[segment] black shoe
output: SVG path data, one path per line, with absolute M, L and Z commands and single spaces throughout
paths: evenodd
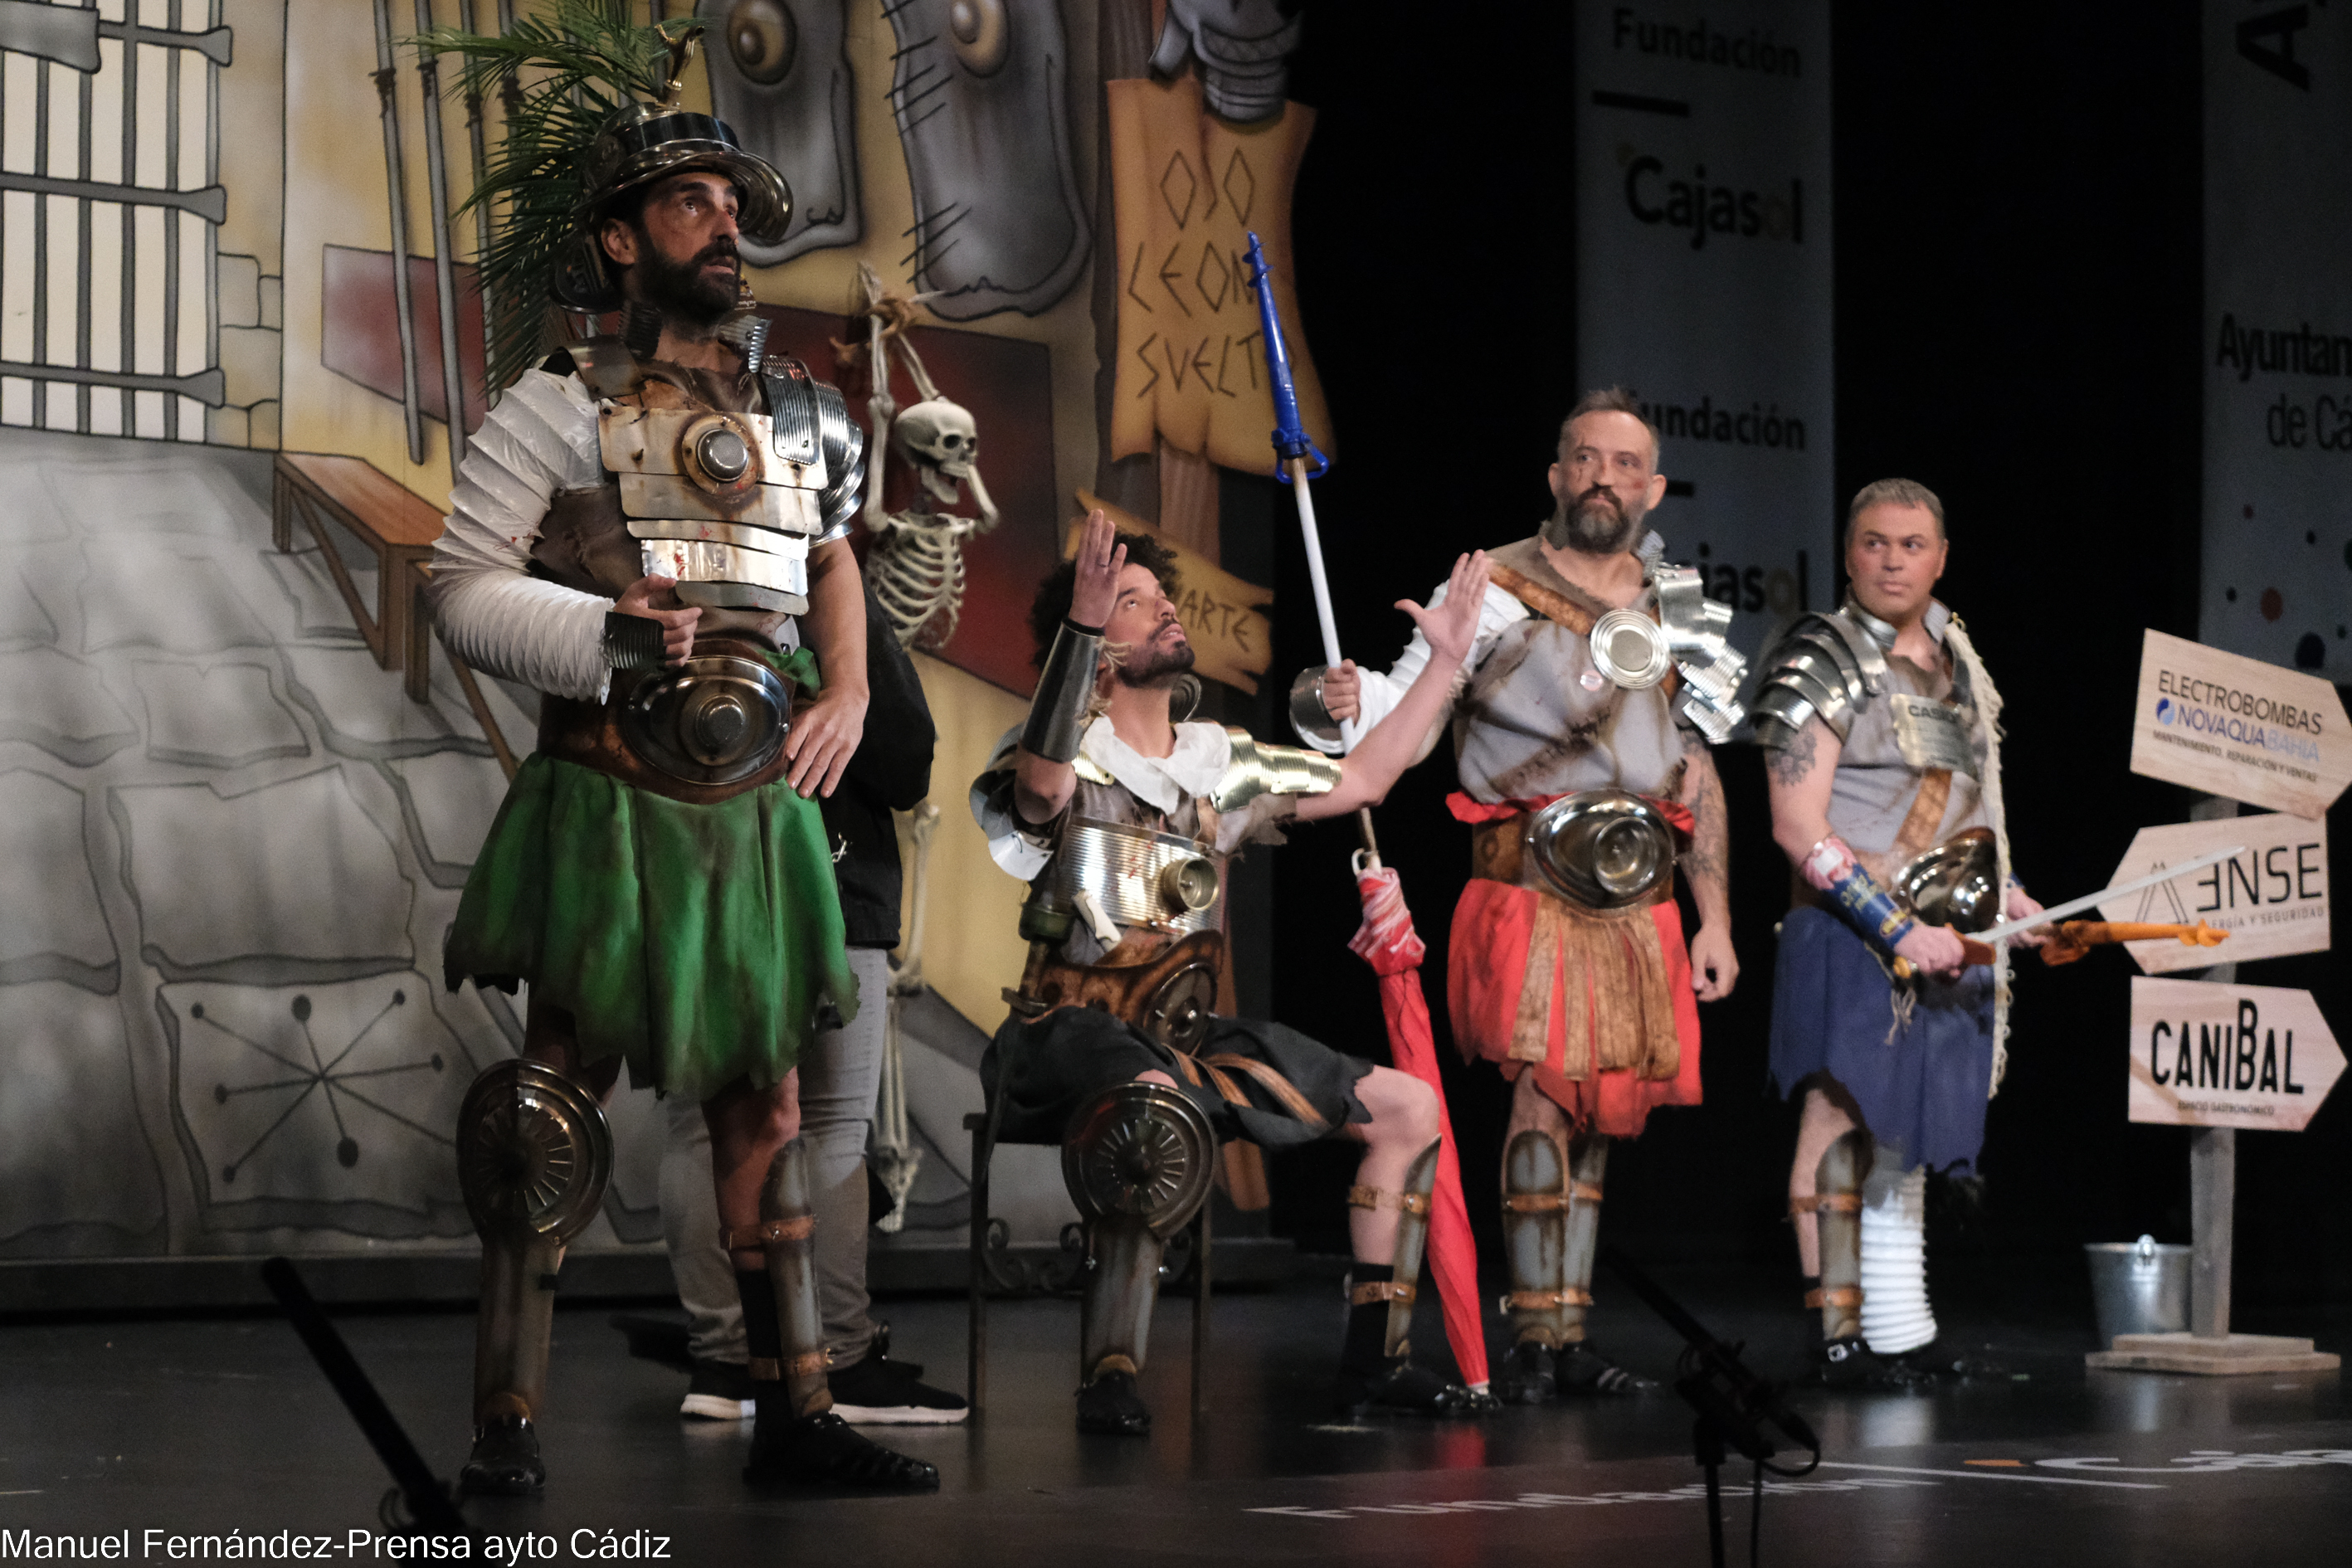
M 1961 1352 L 1938 1340 L 1925 1346 L 1887 1358 L 1923 1376 L 1940 1382 L 1963 1382 L 1972 1380 L 2005 1380 L 2012 1376 L 2009 1367 L 1998 1362 Z
M 1817 1346 L 1811 1351 L 1808 1384 L 1836 1392 L 1908 1393 L 1926 1389 L 1933 1378 L 1905 1364 L 1900 1359 L 1879 1356 L 1858 1336 L 1849 1336 Z
M 751 1457 L 742 1477 L 755 1487 L 825 1485 L 876 1490 L 937 1490 L 940 1483 L 937 1467 L 880 1447 L 850 1427 L 839 1415 L 829 1411 L 815 1415 L 763 1419 L 755 1430 Z
M 755 1416 L 756 1402 L 748 1365 L 713 1361 L 692 1361 L 689 1388 L 679 1408 L 683 1418 L 721 1421 L 739 1421 Z
M 1114 1370 L 1102 1372 L 1076 1392 L 1076 1426 L 1081 1433 L 1115 1436 L 1148 1436 L 1151 1424 L 1150 1412 L 1138 1394 L 1135 1375 L 1130 1373 Z
M 458 1474 L 459 1493 L 473 1496 L 529 1496 L 541 1490 L 546 1477 L 534 1426 L 525 1417 L 510 1415 L 497 1417 L 478 1428 L 469 1458 Z
M 876 1324 L 868 1352 L 887 1357 L 889 1353 L 891 1329 L 889 1322 L 882 1321 Z M 898 1371 L 908 1376 L 920 1378 L 925 1369 L 923 1364 L 895 1360 L 892 1364 Z
M 1554 1356 L 1555 1375 L 1560 1398 L 1595 1396 L 1626 1396 L 1655 1392 L 1660 1385 L 1656 1381 L 1628 1371 L 1586 1343 L 1578 1342 L 1560 1348 Z
M 1548 1404 L 1557 1395 L 1557 1382 L 1552 1366 L 1552 1354 L 1549 1348 L 1537 1341 L 1524 1341 L 1514 1346 L 1494 1381 L 1495 1395 L 1505 1404 L 1534 1405 Z
M 1465 1387 L 1449 1382 L 1436 1373 L 1412 1364 L 1405 1355 L 1389 1359 L 1379 1371 L 1368 1373 L 1342 1366 L 1336 1384 L 1335 1405 L 1338 1415 L 1353 1417 L 1372 1409 L 1434 1416 L 1444 1416 L 1473 1413 L 1479 1400 Z
M 970 1414 L 964 1398 L 922 1384 L 915 1374 L 919 1369 L 888 1360 L 887 1331 L 877 1332 L 865 1356 L 850 1366 L 835 1368 L 827 1373 L 835 1413 L 853 1425 L 944 1425 L 963 1423 Z

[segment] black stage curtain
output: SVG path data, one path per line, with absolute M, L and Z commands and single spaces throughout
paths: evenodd
M 1929 483 L 1950 508 L 1955 551 L 1941 595 L 1968 618 L 2009 702 L 2009 798 L 2020 871 L 2047 899 L 2095 889 L 2140 825 L 2186 818 L 2187 792 L 2128 773 L 2128 713 L 2143 626 L 2193 637 L 2199 546 L 2201 181 L 2196 7 L 2188 2 L 2031 8 L 1939 2 L 1901 6 L 1841 3 L 1834 16 L 1839 490 L 1896 473 Z M 1320 112 L 1296 201 L 1301 305 L 1346 452 L 1318 491 L 1333 593 L 1350 650 L 1385 660 L 1410 628 L 1387 605 L 1428 591 L 1457 551 L 1524 535 L 1549 506 L 1543 471 L 1576 383 L 1568 7 L 1440 10 L 1394 0 L 1311 3 L 1292 94 Z M 2105 952 L 2063 972 L 2021 971 L 2009 1079 L 1990 1114 L 1980 1209 L 1938 1208 L 1937 1249 L 2039 1262 L 2051 1279 L 2084 1240 L 2188 1238 L 2186 1133 L 2123 1121 L 2128 958 Z M 1787 868 L 1770 842 L 1759 755 L 1733 747 L 1719 758 L 1732 803 L 1738 994 L 1705 1012 L 1706 1105 L 1656 1114 L 1645 1138 L 1614 1155 L 1605 1224 L 1649 1255 L 1736 1258 L 1795 1272 L 1780 1214 L 1794 1111 L 1774 1099 L 1765 1071 L 1773 924 L 1786 906 Z M 2351 1111 L 2335 1104 L 2304 1134 L 2241 1139 L 2237 1284 L 2242 1311 L 2352 1297 L 2352 1208 L 2314 1200 L 2352 1184 Z M 1442 809 L 1451 773 L 1441 757 L 1405 778 L 1378 816 L 1433 958 L 1425 973 L 1484 1253 L 1500 1256 L 1494 1198 L 1506 1094 L 1495 1073 L 1454 1061 L 1444 1029 L 1443 942 L 1467 862 L 1467 835 Z M 1356 925 L 1345 826 L 1300 832 L 1275 861 L 1275 1014 L 1346 1049 L 1386 1058 L 1374 982 L 1343 945 Z M 1326 1250 L 1345 1250 L 1339 1202 L 1352 1154 L 1336 1147 L 1285 1157 L 1277 1174 L 1276 1228 Z M 1278 676 L 1320 659 L 1302 552 L 1286 500 L 1275 502 Z M 2311 987 L 2339 1027 L 2352 1028 L 2339 967 L 2322 956 L 2248 965 L 2246 982 Z M 1822 519 L 1822 555 L 1834 560 L 1836 518 Z M 1606 373 L 1638 386 L 1640 364 Z

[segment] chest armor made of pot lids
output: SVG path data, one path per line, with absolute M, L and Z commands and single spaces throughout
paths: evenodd
M 626 370 L 583 366 L 583 376 L 595 392 L 602 466 L 617 479 L 623 519 L 637 547 L 641 574 L 674 577 L 680 602 L 708 608 L 806 614 L 809 546 L 824 530 L 823 497 L 835 485 L 821 439 L 823 390 L 796 361 L 770 361 L 759 374 L 768 413 L 736 411 L 704 405 L 646 407 Z

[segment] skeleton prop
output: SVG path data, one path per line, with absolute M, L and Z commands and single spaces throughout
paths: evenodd
M 889 982 L 883 1067 L 869 1158 L 892 1203 L 890 1212 L 874 1223 L 884 1234 L 896 1234 L 904 1227 L 908 1200 L 923 1159 L 923 1151 L 912 1142 L 907 1101 L 901 1019 L 905 1000 L 925 989 L 921 963 L 928 895 L 928 862 L 940 815 L 936 805 L 925 800 L 910 814 L 914 852 L 907 941 L 903 956 Z
M 867 565 L 876 593 L 903 647 L 941 647 L 955 636 L 966 580 L 962 552 L 964 539 L 993 531 L 1000 518 L 977 466 L 980 441 L 971 411 L 941 395 L 904 331 L 912 318 L 912 301 L 886 294 L 873 269 L 861 265 L 869 332 L 865 349 L 873 389 L 868 405 L 874 451 L 896 453 L 918 479 L 918 494 L 904 511 L 883 511 L 883 463 L 870 468 L 863 518 L 875 541 Z M 890 351 L 894 349 L 914 383 L 920 400 L 900 411 L 890 391 Z M 965 488 L 981 514 L 975 519 L 935 510 L 959 501 Z

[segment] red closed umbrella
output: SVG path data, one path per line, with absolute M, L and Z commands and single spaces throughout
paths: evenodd
M 1445 1104 L 1432 1028 L 1419 973 L 1427 950 L 1413 925 L 1397 871 L 1382 865 L 1375 855 L 1359 851 L 1354 866 L 1365 920 L 1349 946 L 1377 974 L 1395 1066 L 1425 1082 L 1438 1094 L 1441 1146 L 1428 1234 L 1427 1264 L 1440 1293 L 1447 1335 L 1465 1384 L 1482 1389 L 1488 1380 L 1475 1244 L 1463 1194 L 1454 1134 Z

